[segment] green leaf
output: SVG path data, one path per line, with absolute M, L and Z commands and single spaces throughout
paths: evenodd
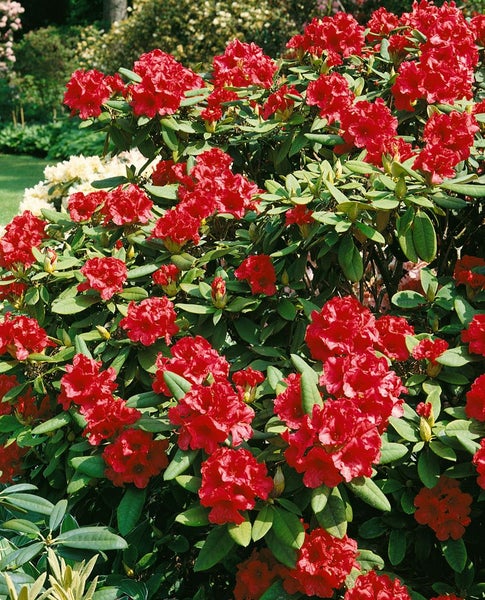
M 213 314 L 217 310 L 214 306 L 198 304 L 187 304 L 177 303 L 175 307 L 189 313 L 194 314 Z
M 395 417 L 390 417 L 389 422 L 396 431 L 400 436 L 402 438 L 407 441 L 416 442 L 420 441 L 419 433 L 417 427 L 412 425 L 403 419 Z
M 54 505 L 47 499 L 31 494 L 19 492 L 8 494 L 8 504 L 18 509 L 41 514 L 46 515 L 50 515 L 54 507 Z
M 465 184 L 442 182 L 439 186 L 444 189 L 449 190 L 462 195 L 476 198 L 480 198 L 485 197 L 485 185 L 481 184 Z
M 347 530 L 347 519 L 345 502 L 343 500 L 338 489 L 339 488 L 333 488 L 329 496 L 326 504 L 323 510 L 315 514 L 320 525 L 332 535 L 338 538 L 342 538 L 345 534 Z
M 454 540 L 451 539 L 441 542 L 441 546 L 444 557 L 452 569 L 456 572 L 461 573 L 465 568 L 467 560 L 467 550 L 463 539 Z
M 365 477 L 358 477 L 345 485 L 359 498 L 369 505 L 381 511 L 387 512 L 391 510 L 391 506 L 385 494 L 380 489 L 372 479 Z
M 456 367 L 461 367 L 473 361 L 473 359 L 468 352 L 467 346 L 460 346 L 458 347 L 449 349 L 444 351 L 438 358 L 437 356 L 436 362 L 445 366 Z
M 251 523 L 248 519 L 239 524 L 232 523 L 228 524 L 228 532 L 231 538 L 239 545 L 243 547 L 247 547 L 251 541 L 252 530 Z
M 42 552 L 45 546 L 43 542 L 36 542 L 34 543 L 14 551 L 4 556 L 0 561 L 0 571 L 6 570 L 8 568 L 14 570 L 20 567 L 31 560 L 41 552 Z
M 168 371 L 164 371 L 163 375 L 165 383 L 176 400 L 182 399 L 185 395 L 191 388 L 191 384 L 183 377 L 175 373 Z
M 63 519 L 65 515 L 67 510 L 68 502 L 66 499 L 61 499 L 55 504 L 53 509 L 49 517 L 49 528 L 51 532 L 55 530 L 59 526 Z
M 408 452 L 408 448 L 403 444 L 392 442 L 383 442 L 381 449 L 381 456 L 378 464 L 386 464 L 391 463 L 400 459 L 405 456 Z
M 283 545 L 296 549 L 299 549 L 303 543 L 305 535 L 304 528 L 298 516 L 280 508 L 275 508 L 273 512 L 273 525 L 272 530 L 275 536 L 280 540 Z
M 385 564 L 384 560 L 378 555 L 373 552 L 373 551 L 365 549 L 359 549 L 359 553 L 357 559 L 362 568 L 363 571 L 376 570 L 381 570 L 384 568 Z
M 179 514 L 175 517 L 175 521 L 183 525 L 193 527 L 205 526 L 205 525 L 209 524 L 208 513 L 209 513 L 208 509 L 200 505 L 196 506 L 188 509 Z
M 52 312 L 63 315 L 70 315 L 79 313 L 99 302 L 100 302 L 100 298 L 95 296 L 86 296 L 82 295 L 68 298 L 57 298 L 52 301 L 51 308 Z
M 201 478 L 196 476 L 186 475 L 180 475 L 175 478 L 178 484 L 183 488 L 192 493 L 197 493 L 201 485 Z
M 327 503 L 332 490 L 328 487 L 322 485 L 312 490 L 311 501 L 311 506 L 315 514 L 319 513 L 323 511 Z
M 301 386 L 302 406 L 305 414 L 311 415 L 313 410 L 313 406 L 323 406 L 323 401 L 317 386 L 312 375 L 307 371 L 302 373 L 300 382 Z
M 406 552 L 407 544 L 406 532 L 404 530 L 392 529 L 389 536 L 388 547 L 388 556 L 391 564 L 394 566 L 398 565 L 404 560 Z
M 32 435 L 39 435 L 57 430 L 72 422 L 71 415 L 67 412 L 63 412 L 58 415 L 38 425 L 32 429 Z
M 385 244 L 385 239 L 383 235 L 376 230 L 365 223 L 357 221 L 354 224 L 355 227 L 369 239 L 377 243 L 381 244 Z
M 437 250 L 437 242 L 436 233 L 432 222 L 429 216 L 425 212 L 418 210 L 415 215 L 413 226 L 413 240 L 416 251 L 419 257 L 423 260 L 429 263 L 435 258 Z
M 280 539 L 275 534 L 271 528 L 264 537 L 267 546 L 278 561 L 289 568 L 294 568 L 296 563 L 297 556 L 297 552 L 295 549 L 281 543 Z
M 277 304 L 276 308 L 279 315 L 286 320 L 291 321 L 295 320 L 297 314 L 297 310 L 293 303 L 289 299 L 284 298 Z
M 437 484 L 440 476 L 440 468 L 439 459 L 437 455 L 427 449 L 426 449 L 419 454 L 418 463 L 418 474 L 422 482 L 426 487 L 431 488 Z
M 252 538 L 254 542 L 255 542 L 263 538 L 271 528 L 273 524 L 273 515 L 274 511 L 272 506 L 266 504 L 259 512 L 253 524 L 252 531 Z
M 194 461 L 199 451 L 195 450 L 184 451 L 180 449 L 177 449 L 176 453 L 168 466 L 164 472 L 163 477 L 164 480 L 167 481 L 174 479 L 178 476 L 184 473 Z
M 33 535 L 39 538 L 40 531 L 39 527 L 33 522 L 23 519 L 10 519 L 10 520 L 3 522 L 1 526 L 3 530 L 4 529 L 16 531 L 28 535 Z
M 394 305 L 404 309 L 416 308 L 423 305 L 427 303 L 427 299 L 421 294 L 415 291 L 411 290 L 404 290 L 396 293 L 392 296 L 391 301 Z
M 295 596 L 286 592 L 283 586 L 283 582 L 280 580 L 276 580 L 259 598 L 259 600 L 291 600 L 295 598 Z
M 134 287 L 128 288 L 118 293 L 117 295 L 125 300 L 130 301 L 139 301 L 148 298 L 148 292 L 144 288 L 135 286 Z
M 454 449 L 437 440 L 432 440 L 429 442 L 429 446 L 432 452 L 433 452 L 438 456 L 445 459 L 445 460 L 456 461 L 457 457 L 456 453 Z
M 202 547 L 193 567 L 194 572 L 198 572 L 208 570 L 219 562 L 229 554 L 235 543 L 228 533 L 226 526 L 219 526 L 210 531 Z
M 55 538 L 54 543 L 67 547 L 85 549 L 93 551 L 110 550 L 121 550 L 128 547 L 127 542 L 121 537 L 111 532 L 107 527 L 95 526 L 91 526 L 65 531 Z
M 95 455 L 91 456 L 73 457 L 70 462 L 73 468 L 78 471 L 93 478 L 102 479 L 104 475 L 106 468 L 105 462 L 101 455 Z
M 352 236 L 346 235 L 340 242 L 338 250 L 338 262 L 345 276 L 352 282 L 360 281 L 363 275 L 363 262 L 362 257 L 354 242 Z
M 299 356 L 295 354 L 290 354 L 290 356 L 292 363 L 298 371 L 298 372 L 302 374 L 306 372 L 310 380 L 311 378 L 316 385 L 319 379 L 318 375 L 310 365 L 303 359 Z
M 146 489 L 140 489 L 133 487 L 131 487 L 126 489 L 122 498 L 118 505 L 117 512 L 117 516 L 118 530 L 121 535 L 127 535 L 137 524 L 142 514 L 146 498 Z

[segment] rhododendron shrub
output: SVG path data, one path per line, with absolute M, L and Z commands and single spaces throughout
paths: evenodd
M 482 21 L 466 18 L 456 4 L 421 1 L 401 17 L 379 8 L 365 25 L 343 12 L 310 21 L 278 57 L 269 57 L 255 45 L 233 40 L 204 75 L 186 68 L 162 49 L 148 52 L 116 74 L 76 71 L 67 86 L 66 105 L 89 124 L 106 131 L 119 153 L 135 148 L 147 159 L 115 177 L 93 176 L 92 187 L 60 197 L 62 182 L 57 182 L 55 207 L 17 215 L 0 239 L 0 482 L 0 523 L 7 539 L 0 555 L 0 569 L 20 581 L 44 569 L 46 545 L 64 551 L 63 546 L 2 506 L 4 490 L 26 503 L 17 486 L 33 486 L 53 504 L 67 499 L 71 516 L 56 522 L 62 502 L 49 520 L 79 546 L 70 558 L 82 560 L 96 544 L 75 529 L 101 524 L 126 539 L 126 547 L 111 548 L 97 565 L 99 597 L 260 600 L 313 598 L 482 599 L 485 478 L 485 291 L 483 142 Z

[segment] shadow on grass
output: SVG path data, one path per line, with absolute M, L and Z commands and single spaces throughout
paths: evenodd
M 12 155 L 0 154 L 0 225 L 5 225 L 17 214 L 18 208 L 23 196 L 24 190 L 33 186 L 43 179 L 43 172 L 45 167 L 49 164 L 53 164 L 53 161 L 22 155 Z

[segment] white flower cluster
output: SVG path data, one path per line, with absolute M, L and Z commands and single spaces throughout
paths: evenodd
M 97 190 L 92 186 L 93 182 L 113 177 L 126 175 L 127 167 L 133 167 L 136 173 L 147 177 L 152 169 L 148 167 L 142 174 L 140 171 L 148 160 L 137 150 L 130 150 L 115 156 L 102 158 L 98 156 L 73 156 L 66 160 L 44 169 L 44 179 L 33 187 L 26 189 L 19 207 L 19 213 L 28 210 L 40 217 L 42 208 L 52 208 L 53 201 L 59 201 L 65 206 L 70 195 L 76 192 L 90 193 Z

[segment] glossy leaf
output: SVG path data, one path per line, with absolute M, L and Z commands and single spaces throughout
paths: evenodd
M 211 568 L 228 555 L 232 549 L 235 543 L 228 533 L 226 526 L 217 526 L 210 531 L 205 541 L 195 562 L 194 567 L 195 572 L 205 571 Z

